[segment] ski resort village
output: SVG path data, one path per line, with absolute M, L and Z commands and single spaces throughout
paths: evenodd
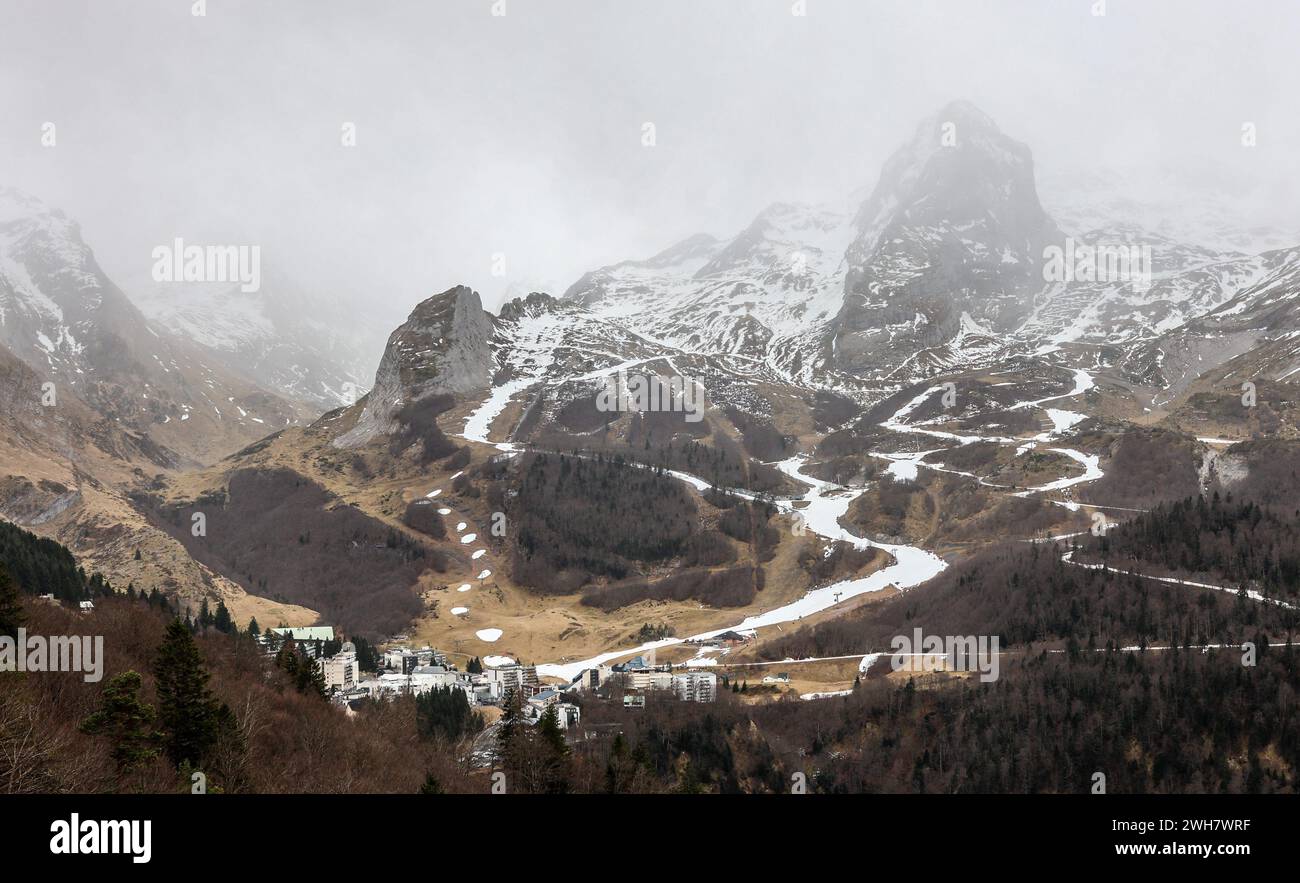
M 425 697 L 435 692 L 476 709 L 504 709 L 516 696 L 522 721 L 535 725 L 553 708 L 557 723 L 570 740 L 582 739 L 580 701 L 616 702 L 627 708 L 645 708 L 648 698 L 670 701 L 709 703 L 716 699 L 719 679 L 715 673 L 697 667 L 656 664 L 654 650 L 621 663 L 595 665 L 585 669 L 570 683 L 548 683 L 539 677 L 536 665 L 521 664 L 509 656 L 472 657 L 462 671 L 448 659 L 448 654 L 431 647 L 412 648 L 397 643 L 377 653 L 364 644 L 362 653 L 352 641 L 339 641 L 332 626 L 269 628 L 259 640 L 268 656 L 283 659 L 288 654 L 296 655 L 298 665 L 311 666 L 311 675 L 334 703 L 352 715 L 367 701 L 386 701 L 402 696 Z

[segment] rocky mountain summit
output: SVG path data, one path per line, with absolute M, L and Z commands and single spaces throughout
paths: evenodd
M 374 384 L 355 426 L 335 440 L 338 446 L 347 447 L 362 444 L 381 433 L 391 431 L 393 415 L 404 405 L 441 393 L 465 393 L 484 390 L 491 386 L 495 363 L 491 342 L 495 329 L 495 319 L 483 309 L 479 294 L 464 286 L 457 286 L 422 301 L 411 313 L 406 322 L 392 333 L 376 374 Z

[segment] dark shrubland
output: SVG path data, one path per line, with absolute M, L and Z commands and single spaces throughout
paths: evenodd
M 809 575 L 812 584 L 817 585 L 853 575 L 874 561 L 885 558 L 887 554 L 874 548 L 859 549 L 847 543 L 833 543 L 827 553 L 822 553 L 817 547 L 801 549 L 798 559 L 799 566 Z
M 782 435 L 771 422 L 762 420 L 736 408 L 727 408 L 727 416 L 742 434 L 742 443 L 745 450 L 749 455 L 761 461 L 773 461 L 785 459 L 788 455 L 794 441 Z
M 819 390 L 815 393 L 813 403 L 813 416 L 817 429 L 824 432 L 838 428 L 861 413 L 861 406 L 851 399 L 832 392 Z
M 1113 443 L 1111 456 L 1102 478 L 1083 487 L 1080 493 L 1080 499 L 1112 506 L 1147 508 L 1160 502 L 1182 499 L 1200 493 L 1199 471 L 1201 462 L 1192 439 L 1175 432 L 1161 429 L 1130 428 Z
M 769 523 L 777 510 L 772 504 L 747 501 L 736 498 L 733 506 L 727 507 L 718 520 L 718 529 L 726 535 L 752 546 L 762 561 L 770 560 L 780 539 L 779 530 Z
M 437 511 L 438 507 L 430 500 L 426 499 L 412 500 L 407 506 L 403 518 L 403 523 L 409 527 L 435 539 L 443 539 L 448 535 L 442 518 Z
M 690 567 L 710 567 L 730 564 L 736 561 L 737 555 L 734 548 L 723 535 L 715 531 L 709 530 L 690 536 L 686 541 L 683 554 L 683 565 Z
M 1262 439 L 1233 446 L 1222 457 L 1225 461 L 1246 466 L 1239 478 L 1226 487 L 1221 487 L 1221 492 L 1230 492 L 1240 498 L 1247 498 L 1264 505 L 1276 506 L 1283 510 L 1293 508 L 1300 497 L 1300 443 L 1279 439 Z
M 454 406 L 454 396 L 445 394 L 431 396 L 404 404 L 394 417 L 399 429 L 390 436 L 389 449 L 391 454 L 398 455 L 419 442 L 420 448 L 417 459 L 421 466 L 457 453 L 458 448 L 439 428 L 437 421 L 439 415 Z
M 580 396 L 571 400 L 556 411 L 555 420 L 561 425 L 572 432 L 587 433 L 600 428 L 618 419 L 620 415 L 616 412 L 597 410 L 595 396 Z
M 454 472 L 465 469 L 471 461 L 471 449 L 466 445 L 459 448 L 451 456 L 446 459 L 442 465 L 442 469 L 447 472 Z
M 446 566 L 442 554 L 433 552 L 387 525 L 338 500 L 322 486 L 287 469 L 244 469 L 231 474 L 227 492 L 185 504 L 161 505 L 144 497 L 136 500 L 154 522 L 177 538 L 194 558 L 244 586 L 249 592 L 310 607 L 320 612 L 325 621 L 370 637 L 401 631 L 422 608 L 413 588 L 423 570 Z M 193 537 L 191 527 L 193 514 L 202 513 L 206 520 L 206 536 Z
M 735 607 L 749 605 L 764 585 L 764 573 L 761 567 L 742 565 L 720 570 L 691 569 L 678 571 L 658 581 L 636 580 L 589 588 L 583 592 L 582 604 L 608 611 L 646 600 L 669 601 L 697 600 L 715 607 Z

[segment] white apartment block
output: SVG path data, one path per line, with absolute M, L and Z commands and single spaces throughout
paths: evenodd
M 524 666 L 516 664 L 497 668 L 489 668 L 484 673 L 489 681 L 499 685 L 501 695 L 510 690 L 521 689 L 526 696 L 536 689 L 539 683 L 535 666 Z
M 342 650 L 338 653 L 321 661 L 321 667 L 327 689 L 352 690 L 360 681 L 360 670 L 355 651 L 351 643 L 345 643 Z
M 691 671 L 672 675 L 672 688 L 680 699 L 684 701 L 705 702 L 713 702 L 716 697 L 716 688 L 717 678 L 713 672 Z
M 674 689 L 674 676 L 668 671 L 643 670 L 639 671 L 631 671 L 624 673 L 628 686 L 635 690 L 658 689 L 666 690 Z

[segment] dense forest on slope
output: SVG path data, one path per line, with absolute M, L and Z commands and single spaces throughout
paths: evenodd
M 791 482 L 777 469 L 748 456 L 744 448 L 707 419 L 692 424 L 680 412 L 660 412 L 633 413 L 627 420 L 626 436 L 620 438 L 611 432 L 612 424 L 605 425 L 604 431 L 572 436 L 554 428 L 539 433 L 533 444 L 544 449 L 603 454 L 608 459 L 619 455 L 627 461 L 688 473 L 720 488 L 742 488 L 761 493 L 779 493 L 791 489 Z M 741 432 L 748 443 L 764 453 L 779 455 L 789 446 L 769 427 L 750 418 Z
M 1300 509 L 1281 510 L 1214 494 L 1209 499 L 1199 496 L 1174 503 L 1160 505 L 1100 537 L 1089 537 L 1082 541 L 1081 561 L 1104 561 L 1107 565 L 1151 575 L 1176 574 L 1198 581 L 1235 588 L 1246 587 L 1292 603 L 1300 597 Z
M 1112 529 L 1106 538 L 1082 537 L 1079 542 L 1095 556 L 1110 548 L 1109 563 L 1125 573 L 1079 567 L 1061 558 L 1070 548 L 1063 543 L 1010 543 L 988 549 L 954 565 L 933 580 L 898 597 L 795 632 L 763 645 L 761 653 L 768 659 L 864 653 L 887 649 L 890 638 L 919 626 L 932 635 L 998 635 L 1003 647 L 1045 642 L 1074 642 L 1089 649 L 1117 645 L 1238 643 L 1261 630 L 1280 640 L 1300 629 L 1300 613 L 1236 594 L 1145 579 L 1137 574 L 1160 575 L 1165 561 L 1214 563 L 1236 580 L 1272 582 L 1294 593 L 1295 531 L 1277 515 L 1267 515 L 1254 505 L 1188 501 L 1175 507 L 1159 509 Z M 1191 550 L 1204 529 L 1207 543 L 1198 558 Z M 1145 542 L 1151 542 L 1151 557 L 1140 557 Z M 1120 548 L 1128 550 L 1122 560 L 1115 557 Z
M 419 708 L 413 699 L 366 705 L 352 718 L 322 699 L 302 659 L 286 641 L 273 658 L 253 641 L 253 633 L 237 631 L 223 608 L 181 623 L 156 589 L 97 596 L 93 613 L 30 599 L 20 603 L 22 623 L 29 635 L 94 636 L 103 638 L 102 679 L 89 683 L 82 672 L 0 672 L 0 793 L 190 792 L 192 768 L 206 773 L 209 791 L 276 793 L 416 792 L 431 779 L 446 791 L 483 790 L 456 757 L 446 722 L 435 723 L 428 704 Z M 72 558 L 65 548 L 2 524 L 7 541 L 0 549 L 0 570 L 59 573 Z M 476 717 L 463 715 L 461 731 L 473 732 Z M 195 754 L 194 761 L 178 765 L 172 754 Z M 189 691 L 188 702 L 177 705 L 177 687 Z M 16 599 L 0 597 L 0 609 Z M 366 642 L 357 645 L 373 656 Z
M 817 734 L 809 749 L 822 748 L 816 781 L 829 791 L 1053 792 L 1088 793 L 1094 772 L 1105 774 L 1107 793 L 1296 791 L 1300 783 L 1300 721 L 1294 711 L 1295 690 L 1300 684 L 1300 653 L 1293 647 L 1264 648 L 1256 666 L 1243 666 L 1240 650 L 1039 654 L 1004 660 L 1001 678 L 989 684 L 966 681 L 933 690 L 883 681 L 869 682 L 846 700 L 815 703 L 803 722 L 803 733 Z M 767 720 L 757 717 L 770 733 L 780 729 L 780 719 Z M 826 750 L 838 745 L 853 747 L 844 753 Z
M 247 635 L 232 635 L 196 625 L 195 641 L 215 707 L 216 740 L 204 751 L 198 766 L 208 777 L 208 789 L 234 793 L 305 793 L 416 792 L 430 773 L 449 791 L 482 790 L 455 759 L 455 754 L 432 728 L 423 739 L 414 700 L 373 704 L 352 718 L 314 693 L 300 689 L 294 675 L 278 667 Z M 105 666 L 101 683 L 85 683 L 80 673 L 0 673 L 0 793 L 190 792 L 190 775 L 162 754 L 146 753 L 138 762 L 125 768 L 112 757 L 118 739 L 83 731 L 83 723 L 105 707 L 106 693 L 118 677 L 134 671 L 140 677 L 130 701 L 150 706 L 149 729 L 165 730 L 154 668 L 171 614 L 121 595 L 96 601 L 96 611 L 89 616 L 51 605 L 28 604 L 26 628 L 29 634 L 96 635 L 104 637 Z
M 697 508 L 686 485 L 655 470 L 628 465 L 619 457 L 575 457 L 559 454 L 530 454 L 522 459 L 508 516 L 517 533 L 512 572 L 516 582 L 545 593 L 572 593 L 594 579 L 603 577 L 619 580 L 640 575 L 640 564 L 665 561 L 683 554 L 696 527 Z
M 4 563 L 11 577 L 22 592 L 32 595 L 53 594 L 59 601 L 70 602 L 86 600 L 111 592 L 112 588 L 98 572 L 88 577 L 67 549 L 55 541 L 39 537 L 8 522 L 0 521 L 0 562 Z
M 659 700 L 635 711 L 582 697 L 584 720 L 602 732 L 619 731 L 620 736 L 583 743 L 575 770 L 579 788 L 616 792 L 703 791 L 718 793 L 789 791 L 793 773 L 804 772 L 811 792 L 1090 793 L 1096 772 L 1104 775 L 1107 793 L 1248 792 L 1294 793 L 1300 789 L 1300 719 L 1295 713 L 1296 690 L 1300 685 L 1300 648 L 1262 645 L 1256 666 L 1242 666 L 1240 651 L 1036 652 L 1004 658 L 1000 679 L 989 683 L 937 674 L 899 680 L 881 663 L 849 695 L 807 702 L 791 697 L 771 703 L 751 704 L 724 690 L 713 706 Z

